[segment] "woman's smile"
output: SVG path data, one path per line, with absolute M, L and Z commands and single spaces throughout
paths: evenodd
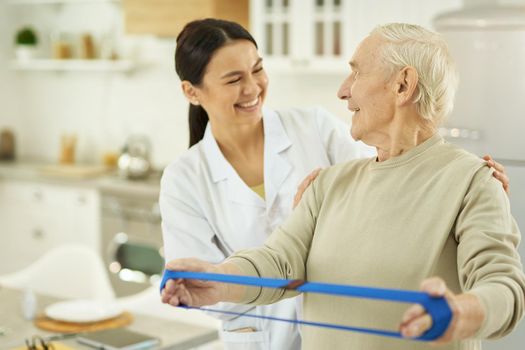
M 254 99 L 250 101 L 243 102 L 237 103 L 233 106 L 237 109 L 244 112 L 253 112 L 257 110 L 258 110 L 260 103 L 260 95 Z

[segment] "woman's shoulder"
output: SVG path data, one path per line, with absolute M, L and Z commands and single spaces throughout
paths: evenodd
M 165 167 L 161 180 L 161 187 L 168 185 L 181 184 L 186 184 L 195 180 L 195 178 L 202 176 L 202 165 L 204 161 L 203 155 L 200 149 L 202 141 L 201 141 L 187 150 Z
M 313 107 L 301 108 L 293 108 L 279 109 L 275 111 L 285 125 L 289 125 L 300 126 L 304 127 L 306 123 L 310 123 L 314 126 L 319 126 L 319 124 L 327 123 L 332 124 L 340 124 L 344 122 L 340 120 L 331 113 L 324 108 L 320 106 L 311 106 Z

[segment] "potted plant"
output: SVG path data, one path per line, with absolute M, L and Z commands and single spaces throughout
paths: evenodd
M 25 60 L 33 58 L 35 54 L 38 42 L 38 38 L 35 32 L 32 28 L 28 27 L 24 27 L 17 31 L 15 39 L 16 47 L 16 57 L 21 60 Z

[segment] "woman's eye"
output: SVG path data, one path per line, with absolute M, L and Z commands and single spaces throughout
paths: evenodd
M 237 78 L 233 80 L 227 82 L 227 84 L 234 84 L 240 81 L 241 79 L 239 78 Z
M 263 67 L 258 67 L 260 68 L 256 68 L 253 72 L 254 73 L 258 73 L 262 71 L 263 69 Z

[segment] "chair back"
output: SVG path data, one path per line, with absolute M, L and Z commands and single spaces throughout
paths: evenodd
M 13 288 L 24 289 L 30 288 L 35 292 L 60 298 L 73 299 L 88 299 L 111 300 L 116 298 L 105 267 L 101 257 L 89 247 L 76 244 L 63 244 L 51 250 L 26 268 L 8 275 L 0 276 L 0 284 Z

